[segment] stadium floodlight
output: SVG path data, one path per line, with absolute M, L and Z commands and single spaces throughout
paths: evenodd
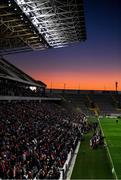
M 69 42 L 82 41 L 87 38 L 85 37 L 87 33 L 82 34 L 81 31 L 83 27 L 84 29 L 84 33 L 85 31 L 85 25 L 83 26 L 84 22 L 83 4 L 83 0 L 77 1 L 71 0 L 73 1 L 61 0 L 53 0 L 52 2 L 49 0 L 40 0 L 42 1 L 36 0 L 15 0 L 15 1 L 30 20 L 34 26 L 38 31 L 45 39 L 48 44 L 52 47 L 59 46 L 63 45 L 63 41 L 65 41 L 67 45 Z M 70 41 L 67 40 L 70 39 Z
M 29 88 L 31 89 L 29 90 L 36 91 L 36 87 L 34 86 L 30 86 Z
M 17 4 L 20 5 L 21 4 L 25 4 L 27 2 L 24 0 L 17 0 Z

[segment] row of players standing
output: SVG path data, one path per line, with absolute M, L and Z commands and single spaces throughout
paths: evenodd
M 90 140 L 90 146 L 93 150 L 94 149 L 101 145 L 104 145 L 104 136 L 103 136 L 100 128 L 99 127 L 98 123 L 96 122 L 95 121 L 92 125 L 93 134 Z

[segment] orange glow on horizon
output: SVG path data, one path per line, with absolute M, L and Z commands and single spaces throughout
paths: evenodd
M 47 82 L 49 83 L 45 83 L 47 84 L 47 88 L 52 89 L 50 88 L 55 89 L 68 89 L 83 90 L 106 90 L 104 91 L 108 90 L 112 90 L 115 91 L 115 87 L 111 86 L 112 85 L 103 86 L 102 84 L 102 87 L 100 83 L 100 86 L 98 83 L 92 84 L 94 85 L 90 84 L 85 85 L 83 84 L 77 85 L 73 84 L 59 83 L 55 83 L 53 82 L 51 86 L 50 82 Z M 118 91 L 121 91 L 121 88 L 118 88 Z
M 55 73 L 51 74 L 47 72 L 40 75 L 39 73 L 34 76 L 36 77 L 35 79 L 43 81 L 47 86 L 47 88 L 58 89 L 68 89 L 85 90 L 114 90 L 115 92 L 115 83 L 117 80 L 118 84 L 118 91 L 121 91 L 121 81 L 118 81 L 119 74 L 117 77 L 117 74 L 112 74 L 114 73 L 108 75 L 104 73 L 103 74 L 89 73 L 91 74 L 77 73 L 64 73 L 66 72 L 60 73 Z

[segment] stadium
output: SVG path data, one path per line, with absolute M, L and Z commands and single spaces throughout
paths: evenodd
M 98 69 L 92 67 L 94 61 L 87 62 L 84 71 L 87 75 L 91 76 L 90 69 L 96 69 L 97 81 L 95 79 L 94 88 L 88 80 L 84 88 L 82 84 L 75 80 L 77 84 L 78 88 L 73 86 L 74 76 L 73 70 L 78 71 L 79 66 L 77 62 L 73 57 L 78 57 L 78 53 L 77 48 L 82 53 L 80 57 L 84 59 L 84 54 L 94 57 L 88 50 L 89 45 L 83 45 L 89 40 L 92 48 L 95 37 L 93 36 L 93 41 L 90 41 L 88 23 L 87 17 L 88 15 L 86 9 L 89 10 L 90 4 L 83 0 L 1 0 L 0 3 L 0 130 L 0 179 L 56 179 L 60 180 L 69 179 L 121 179 L 121 105 L 120 72 L 120 63 L 116 58 L 120 57 L 120 49 L 118 45 L 116 57 L 114 50 L 109 49 L 109 52 L 118 64 L 116 71 L 118 75 L 113 83 L 114 88 L 100 88 L 102 79 L 98 78 Z M 57 68 L 69 70 L 71 80 L 66 83 L 66 79 L 63 75 L 64 71 L 57 76 L 59 69 Z M 114 16 L 114 9 L 121 7 L 120 1 L 116 0 L 117 6 L 114 2 L 115 0 L 111 0 L 112 4 L 110 6 Z M 97 6 L 95 1 L 95 6 L 99 12 L 104 12 L 96 7 L 104 4 L 104 9 L 109 8 L 109 4 L 102 0 Z M 97 56 L 98 50 L 94 45 L 95 64 L 97 62 Z M 34 68 L 40 68 L 39 76 L 34 75 Z M 52 61 L 51 57 L 59 59 L 61 63 Z M 45 62 L 35 59 L 39 56 L 44 59 L 45 55 Z M 81 73 L 78 73 L 79 78 L 83 77 L 83 69 L 80 69 Z M 60 78 L 65 78 L 61 87 L 59 85 Z M 49 75 L 49 82 L 46 77 L 51 68 L 54 68 Z M 112 60 L 110 58 L 110 63 L 105 67 L 110 69 Z M 113 22 L 119 22 L 114 19 L 110 21 L 108 25 Z M 90 11 L 93 16 L 96 11 Z M 81 60 L 82 67 L 85 60 Z M 102 66 L 99 60 L 98 67 Z M 49 63 L 48 68 L 44 63 Z M 112 12 L 108 12 L 110 18 Z M 108 62 L 108 56 L 104 53 L 106 57 Z M 99 15 L 96 21 L 99 22 Z M 111 47 L 111 40 L 108 41 Z M 105 51 L 108 48 L 106 43 Z M 108 81 L 105 75 L 103 78 Z M 101 28 L 105 25 L 101 23 Z M 65 60 L 62 62 L 62 56 Z M 31 71 L 28 70 L 31 65 Z M 57 85 L 54 86 L 54 80 Z M 103 76 L 102 70 L 100 75 Z M 108 30 L 108 34 L 112 33 Z M 100 49 L 104 47 L 104 43 Z M 111 72 L 106 69 L 109 74 Z M 108 76 L 112 76 L 113 72 Z M 66 85 L 70 82 L 70 86 Z M 66 53 L 70 54 L 67 57 Z

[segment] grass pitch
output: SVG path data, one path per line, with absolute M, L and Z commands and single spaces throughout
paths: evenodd
M 118 179 L 121 179 L 121 119 L 118 120 L 118 123 L 116 123 L 116 119 L 108 118 L 103 118 L 99 121 L 101 122 L 101 126 L 102 126 L 104 134 L 106 138 L 106 140 L 110 153 L 111 157 L 113 162 L 114 168 L 116 172 Z
M 90 133 L 85 136 L 85 140 L 81 143 L 80 147 L 76 161 L 71 178 L 72 179 L 113 179 L 113 175 L 112 175 L 110 163 L 108 159 L 107 152 L 105 148 L 106 147 L 102 147 L 92 150 L 89 145 L 89 141 L 92 135 L 92 133 Z

